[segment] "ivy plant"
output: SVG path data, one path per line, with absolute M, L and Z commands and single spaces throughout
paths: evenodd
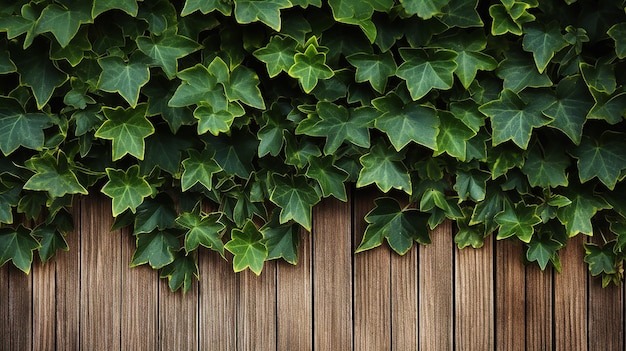
M 65 235 L 73 229 L 70 207 L 79 196 L 101 193 L 110 199 L 115 228 L 130 227 L 137 244 L 130 266 L 148 264 L 168 279 L 170 288 L 188 290 L 198 273 L 197 253 L 207 249 L 232 259 L 234 271 L 249 269 L 260 275 L 266 260 L 282 259 L 295 265 L 300 237 L 312 228 L 311 210 L 325 197 L 348 201 L 347 188 L 376 188 L 382 193 L 364 219 L 368 223 L 357 251 L 372 249 L 386 241 L 392 250 L 403 255 L 416 243 L 430 244 L 429 232 L 448 218 L 456 225 L 455 244 L 480 248 L 488 235 L 500 240 L 519 240 L 525 247 L 527 261 L 560 270 L 559 252 L 575 235 L 600 236 L 583 245 L 591 274 L 602 276 L 603 285 L 621 282 L 626 254 L 626 89 L 626 4 L 621 0 L 435 0 L 227 0 L 223 1 L 109 0 L 0 0 L 0 265 L 9 261 L 28 274 L 36 251 L 44 263 L 58 250 L 68 250 Z

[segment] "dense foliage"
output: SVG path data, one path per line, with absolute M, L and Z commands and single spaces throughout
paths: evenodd
M 602 275 L 604 284 L 621 281 L 626 242 L 626 145 L 626 14 L 623 0 L 326 0 L 83 0 L 0 0 L 0 265 L 9 261 L 28 274 L 35 250 L 45 262 L 59 249 L 67 249 L 65 234 L 73 229 L 69 208 L 78 195 L 101 192 L 111 198 L 115 227 L 132 226 L 137 246 L 131 265 L 149 264 L 169 279 L 170 288 L 188 290 L 197 273 L 196 257 L 200 246 L 232 255 L 234 271 L 249 268 L 259 275 L 266 260 L 280 258 L 296 264 L 300 227 L 311 230 L 311 209 L 325 196 L 347 201 L 346 187 L 377 187 L 385 193 L 404 193 L 407 201 L 390 196 L 378 199 L 365 220 L 369 223 L 357 251 L 371 249 L 386 241 L 399 255 L 407 252 L 414 242 L 429 243 L 429 231 L 448 218 L 456 223 L 455 243 L 479 248 L 488 234 L 523 241 L 527 260 L 560 268 L 558 252 L 573 235 L 596 235 L 602 239 L 584 245 L 591 275 Z M 216 211 L 206 211 L 207 198 Z

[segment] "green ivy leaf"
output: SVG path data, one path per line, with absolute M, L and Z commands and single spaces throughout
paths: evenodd
M 470 198 L 477 203 L 483 201 L 486 195 L 486 182 L 490 177 L 490 173 L 477 169 L 473 169 L 467 170 L 457 169 L 456 176 L 456 181 L 453 188 L 458 194 L 460 200 L 464 201 Z
M 579 233 L 589 235 L 593 235 L 593 227 L 590 219 L 595 215 L 598 210 L 609 209 L 610 205 L 603 199 L 594 195 L 590 189 L 581 187 L 575 188 L 571 186 L 562 194 L 572 201 L 569 205 L 561 207 L 557 209 L 557 217 L 562 224 L 566 227 L 567 235 L 571 238 Z
M 587 113 L 594 103 L 589 93 L 586 85 L 580 76 L 569 76 L 562 79 L 558 84 L 556 90 L 556 101 L 542 112 L 547 116 L 554 119 L 549 125 L 561 131 L 571 139 L 576 145 L 580 143 L 583 131 L 583 126 L 586 120 Z
M 206 138 L 206 142 L 209 148 L 215 151 L 214 158 L 224 171 L 230 174 L 236 175 L 247 180 L 254 169 L 252 161 L 257 152 L 258 146 L 258 140 L 246 130 L 240 130 L 232 129 L 230 137 L 222 136 Z
M 185 159 L 182 163 L 184 170 L 181 177 L 181 187 L 183 191 L 187 191 L 192 187 L 199 182 L 201 184 L 208 190 L 212 189 L 212 176 L 222 170 L 217 162 L 213 159 L 214 153 L 206 150 L 201 153 L 195 150 L 188 150 L 189 158 Z
M 306 176 L 317 181 L 321 188 L 323 197 L 333 196 L 342 201 L 347 201 L 347 196 L 344 183 L 348 180 L 348 173 L 334 165 L 332 156 L 325 156 L 320 158 L 312 158 L 306 172 Z
M 265 104 L 258 86 L 259 84 L 259 79 L 256 73 L 250 69 L 241 65 L 239 65 L 230 72 L 229 79 L 223 83 L 225 93 L 229 101 L 239 101 L 247 105 L 261 110 L 265 110 Z
M 445 50 L 441 49 L 430 54 L 421 49 L 400 48 L 400 54 L 404 61 L 397 69 L 396 75 L 405 80 L 413 100 L 418 100 L 423 97 L 433 89 L 441 89 L 446 90 L 451 88 L 453 84 L 453 74 L 457 67 L 456 61 L 458 54 L 450 50 Z
M 434 153 L 435 156 L 445 153 L 462 161 L 465 160 L 467 153 L 467 142 L 477 134 L 461 120 L 457 118 L 454 114 L 446 111 L 438 111 L 437 113 L 440 123 L 439 128 L 439 132 L 437 136 L 437 145 L 436 150 Z
M 231 240 L 225 244 L 225 248 L 234 255 L 233 262 L 233 268 L 236 273 L 248 268 L 258 276 L 263 268 L 264 262 L 268 255 L 268 251 L 265 245 L 263 235 L 256 227 L 252 221 L 248 220 L 242 229 L 233 229 L 231 233 Z
M 65 7 L 55 4 L 49 4 L 41 13 L 37 21 L 35 28 L 35 34 L 39 34 L 47 32 L 51 32 L 62 47 L 66 47 L 74 36 L 78 33 L 81 24 L 92 23 L 92 11 L 90 2 L 84 1 L 78 1 L 72 2 L 70 6 L 65 5 Z
M 621 176 L 622 170 L 626 169 L 626 156 L 623 151 L 626 147 L 626 142 L 624 139 L 624 134 L 610 131 L 606 131 L 598 138 L 585 135 L 582 140 L 580 145 L 574 150 L 573 154 L 578 160 L 577 164 L 579 177 L 581 182 L 586 182 L 596 177 L 610 189 L 612 190 Z
M 19 205 L 21 188 L 18 184 L 10 182 L 4 182 L 0 180 L 0 223 L 5 223 L 9 224 L 13 223 L 13 208 Z
M 173 175 L 178 173 L 181 162 L 181 152 L 191 146 L 191 141 L 187 138 L 178 135 L 170 134 L 167 131 L 159 134 L 153 134 L 146 139 L 146 145 L 144 161 L 140 165 L 141 172 L 144 174 L 150 174 L 156 167 Z
M 44 143 L 44 129 L 52 126 L 54 120 L 52 116 L 48 116 L 42 113 L 26 113 L 17 100 L 6 97 L 0 97 L 0 149 L 5 156 L 8 156 L 21 146 L 31 149 L 38 150 L 42 150 Z
M 570 159 L 565 153 L 562 147 L 551 144 L 543 146 L 535 143 L 528 151 L 527 158 L 522 168 L 522 172 L 527 175 L 530 185 L 534 187 L 537 186 L 544 188 L 563 186 L 567 186 L 568 182 L 566 170 L 570 163 Z
M 219 252 L 224 259 L 224 245 L 221 238 L 222 236 L 221 232 L 227 227 L 220 222 L 221 214 L 216 212 L 206 215 L 202 215 L 197 207 L 193 212 L 185 212 L 176 218 L 176 223 L 186 229 L 184 245 L 187 254 L 192 251 L 197 249 L 199 245 L 201 245 L 212 250 Z
M 499 213 L 495 217 L 495 222 L 500 225 L 497 236 L 497 239 L 504 239 L 515 235 L 523 242 L 528 243 L 531 241 L 534 231 L 534 227 L 538 224 L 542 222 L 540 217 L 537 214 L 538 205 L 527 205 L 523 203 L 518 203 L 513 207 L 510 203 L 506 202 L 504 207 L 504 211 Z
M 475 27 L 483 27 L 484 24 L 477 10 L 479 0 L 450 0 L 447 5 L 443 10 L 443 14 L 441 18 L 442 22 L 449 27 L 458 27 L 462 28 Z
M 267 260 L 282 258 L 289 263 L 295 265 L 298 261 L 298 245 L 300 238 L 298 227 L 294 223 L 288 222 L 280 225 L 278 210 L 272 212 L 271 220 L 261 227 L 260 230 L 263 235 L 268 252 Z
M 186 0 L 183 8 L 181 12 L 181 16 L 186 16 L 196 11 L 200 11 L 204 14 L 207 14 L 216 10 L 227 16 L 230 16 L 232 11 L 232 4 L 225 1 L 219 0 Z
M 616 124 L 622 121 L 626 113 L 626 91 L 609 95 L 602 93 L 595 93 L 595 103 L 589 111 L 586 117 L 588 119 L 597 119 L 604 120 L 610 124 Z
M 397 67 L 394 58 L 390 51 L 381 54 L 357 53 L 346 57 L 349 63 L 356 68 L 355 81 L 358 82 L 364 82 L 368 81 L 377 92 L 382 93 L 385 91 L 388 79 L 396 74 Z
M 394 93 L 389 93 L 388 95 L 372 100 L 374 107 L 382 113 L 375 121 L 375 127 L 388 135 L 390 141 L 397 151 L 401 150 L 412 141 L 429 148 L 435 150 L 437 149 L 437 136 L 439 132 L 439 121 L 436 110 L 432 107 L 414 102 L 404 103 L 400 97 Z
M 175 291 L 182 287 L 183 287 L 183 292 L 187 293 L 191 288 L 192 283 L 194 276 L 197 280 L 199 277 L 198 268 L 196 260 L 193 255 L 183 255 L 179 252 L 175 257 L 174 261 L 161 269 L 160 278 L 168 278 L 168 285 L 171 291 Z
M 600 92 L 607 94 L 612 94 L 615 92 L 617 85 L 614 67 L 614 65 L 602 61 L 598 61 L 595 66 L 587 63 L 581 62 L 579 66 L 582 75 L 590 90 Z
M 498 100 L 491 101 L 479 107 L 480 111 L 490 117 L 493 131 L 493 145 L 497 145 L 506 141 L 511 140 L 521 148 L 526 149 L 530 140 L 533 129 L 549 124 L 552 121 L 541 113 L 546 107 L 546 101 L 531 99 L 527 102 L 525 101 L 512 90 L 506 89 L 502 91 Z
M 236 102 L 232 102 L 227 105 L 228 106 L 226 110 L 214 111 L 212 107 L 207 105 L 201 105 L 196 108 L 193 113 L 194 117 L 198 120 L 198 127 L 197 125 L 198 134 L 202 134 L 209 132 L 216 136 L 222 133 L 227 133 L 230 129 L 235 119 L 244 115 L 245 111 L 241 105 Z
M 133 108 L 116 107 L 118 108 L 103 107 L 102 111 L 107 119 L 94 134 L 98 138 L 112 140 L 113 153 L 112 156 L 113 161 L 117 160 L 128 154 L 129 154 L 140 160 L 143 160 L 145 149 L 145 138 L 152 134 L 156 131 L 153 126 L 147 118 L 147 104 L 143 103 Z
M 167 104 L 171 107 L 183 107 L 196 104 L 198 105 L 205 103 L 212 107 L 214 111 L 226 110 L 228 102 L 223 87 L 219 85 L 217 77 L 206 67 L 201 64 L 198 64 L 177 73 L 177 77 L 181 79 L 181 83 Z M 220 62 L 226 64 L 217 57 L 213 62 Z
M 40 246 L 39 242 L 33 237 L 30 230 L 21 225 L 19 225 L 16 229 L 10 228 L 0 228 L 0 266 L 11 260 L 16 267 L 27 274 L 30 272 L 31 266 L 33 259 L 33 251 L 39 248 Z
M 109 56 L 98 59 L 98 63 L 103 70 L 98 81 L 98 88 L 104 91 L 114 93 L 119 93 L 129 104 L 133 108 L 137 107 L 141 87 L 145 85 L 149 80 L 150 74 L 148 65 L 142 61 L 130 59 L 127 63 L 123 58 L 113 56 Z
M 149 198 L 144 201 L 137 207 L 136 212 L 133 235 L 153 232 L 155 229 L 164 230 L 173 228 L 177 214 L 172 199 L 165 193 L 160 193 L 153 199 Z
M 557 254 L 557 250 L 562 247 L 561 243 L 554 239 L 549 235 L 543 235 L 539 236 L 534 236 L 528 245 L 528 248 L 526 254 L 526 258 L 531 262 L 536 261 L 539 265 L 542 270 L 546 270 L 545 269 L 548 263 Z
M 463 217 L 457 220 L 456 222 L 458 229 L 457 233 L 455 234 L 454 241 L 459 249 L 462 249 L 466 247 L 471 246 L 475 249 L 483 247 L 484 243 L 484 226 L 478 225 L 470 225 L 471 217 L 472 212 L 470 208 L 464 208 L 462 211 Z
M 109 179 L 107 183 L 102 188 L 101 192 L 106 195 L 112 198 L 112 213 L 115 218 L 129 208 L 134 213 L 137 207 L 142 203 L 144 198 L 152 194 L 152 189 L 149 183 L 143 177 L 139 176 L 139 165 L 133 165 L 126 170 L 128 171 L 107 168 L 106 172 Z
M 177 34 L 173 30 L 169 30 L 158 36 L 142 36 L 137 38 L 136 41 L 139 49 L 153 60 L 157 66 L 161 67 L 166 74 L 170 79 L 174 77 L 178 70 L 178 59 L 186 56 L 200 49 L 200 45 L 193 40 Z
M 138 5 L 136 0 L 93 0 L 93 5 L 91 14 L 92 18 L 96 17 L 100 14 L 110 10 L 117 9 L 125 12 L 131 16 L 136 18 L 138 11 Z
M 32 236 L 40 238 L 41 245 L 38 250 L 41 261 L 45 263 L 59 250 L 69 251 L 69 247 L 63 234 L 53 225 L 44 225 L 37 226 L 32 232 Z
M 427 217 L 414 208 L 401 208 L 400 204 L 393 198 L 384 197 L 375 200 L 375 208 L 366 215 L 365 219 L 368 224 L 361 242 L 356 249 L 357 253 L 374 248 L 382 244 L 383 239 L 386 239 L 390 247 L 398 254 L 403 255 L 409 251 L 414 241 L 424 244 L 430 243 L 430 240 L 427 223 Z
M 434 16 L 440 15 L 443 13 L 442 10 L 451 0 L 425 0 L 421 1 L 401 0 L 400 2 L 408 14 L 417 14 L 420 18 L 424 19 L 428 19 Z
M 540 73 L 533 61 L 529 60 L 527 55 L 516 50 L 511 50 L 506 53 L 506 58 L 500 64 L 496 70 L 496 75 L 500 78 L 504 80 L 504 88 L 509 89 L 517 93 L 528 87 L 549 87 L 553 84 L 546 72 Z
M 383 192 L 387 193 L 393 188 L 401 190 L 410 195 L 412 191 L 411 180 L 405 165 L 402 162 L 404 158 L 403 154 L 395 151 L 393 147 L 388 147 L 382 142 L 378 142 L 372 147 L 368 153 L 360 157 L 360 162 L 362 166 L 356 185 L 358 187 L 363 187 L 372 184 L 376 184 Z
M 614 25 L 606 32 L 615 42 L 615 51 L 618 57 L 618 58 L 622 59 L 626 57 L 626 22 L 622 22 Z
M 295 40 L 289 37 L 283 37 L 276 35 L 271 38 L 269 42 L 265 47 L 258 49 L 253 53 L 255 57 L 266 64 L 267 70 L 271 79 L 282 72 L 288 72 L 295 62 L 294 57 L 296 54 L 296 47 L 298 44 Z
M 56 155 L 47 152 L 40 157 L 34 157 L 25 162 L 25 166 L 36 173 L 24 184 L 23 188 L 27 190 L 46 191 L 54 198 L 63 196 L 67 194 L 88 194 L 88 191 L 81 185 L 73 171 L 73 166 L 63 151 L 59 151 Z
M 524 50 L 533 53 L 534 60 L 539 73 L 543 73 L 550 62 L 556 53 L 567 46 L 567 43 L 561 33 L 561 29 L 558 22 L 554 21 L 545 25 L 534 22 L 524 26 L 523 31 L 524 33 L 522 45 Z
M 280 224 L 285 223 L 291 219 L 303 226 L 307 230 L 311 231 L 311 225 L 312 207 L 320 201 L 320 196 L 310 184 L 305 176 L 283 176 L 275 174 L 273 177 L 274 187 L 270 195 L 270 200 L 281 208 L 280 217 Z
M 280 31 L 281 27 L 281 23 L 280 10 L 292 7 L 292 4 L 287 0 L 235 0 L 235 10 L 234 12 L 237 22 L 244 24 L 260 21 L 276 31 Z
M 306 49 L 304 53 L 297 53 L 294 57 L 294 64 L 289 68 L 288 73 L 291 76 L 298 79 L 305 93 L 310 93 L 315 87 L 320 79 L 328 79 L 333 77 L 334 73 L 331 67 L 326 64 L 326 56 L 324 52 L 319 52 L 315 45 L 311 44 Z
M 146 233 L 137 235 L 136 242 L 136 249 L 131 260 L 130 267 L 134 267 L 148 263 L 152 268 L 157 269 L 162 268 L 175 261 L 174 253 L 181 247 L 176 236 L 166 231 L 159 231 L 151 233 Z
M 584 262 L 589 263 L 589 270 L 593 277 L 602 273 L 607 274 L 612 274 L 616 273 L 616 256 L 613 250 L 614 242 L 605 244 L 601 247 L 592 243 L 584 243 L 585 253 Z

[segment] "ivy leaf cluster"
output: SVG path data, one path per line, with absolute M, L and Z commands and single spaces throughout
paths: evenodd
M 405 254 L 415 243 L 429 244 L 429 231 L 449 219 L 456 225 L 454 241 L 460 247 L 481 247 L 487 236 L 523 242 L 527 261 L 560 270 L 559 251 L 576 235 L 597 236 L 584 247 L 591 275 L 602 275 L 603 285 L 621 282 L 626 243 L 626 122 L 626 13 L 623 1 L 559 0 L 430 0 L 426 1 L 296 0 L 169 1 L 165 0 L 28 0 L 0 2 L 0 265 L 9 261 L 28 274 L 36 251 L 43 262 L 68 247 L 65 237 L 73 228 L 70 208 L 79 196 L 102 193 L 112 202 L 113 229 L 130 227 L 137 246 L 130 265 L 148 265 L 159 271 L 172 290 L 189 290 L 200 273 L 196 261 L 201 250 L 210 250 L 233 263 L 234 272 L 248 269 L 260 275 L 266 261 L 279 258 L 296 265 L 300 238 L 313 228 L 312 211 L 322 199 L 332 197 L 347 202 L 350 188 L 381 192 L 364 219 L 366 227 L 358 252 L 385 244 L 399 254 Z

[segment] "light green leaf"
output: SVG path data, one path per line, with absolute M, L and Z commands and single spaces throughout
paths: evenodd
M 137 105 L 141 88 L 149 81 L 150 74 L 148 65 L 141 61 L 133 61 L 133 59 L 127 62 L 119 57 L 113 56 L 109 56 L 98 59 L 98 63 L 102 69 L 98 82 L 98 88 L 104 91 L 113 93 L 117 92 L 128 102 L 131 107 L 135 108 Z
M 28 275 L 31 268 L 31 264 L 33 260 L 33 250 L 39 249 L 40 245 L 39 242 L 33 237 L 30 230 L 21 225 L 20 225 L 15 229 L 6 227 L 4 228 L 0 228 L 0 267 L 11 259 L 15 267 L 16 267 Z
M 522 168 L 522 172 L 527 175 L 529 182 L 531 186 L 538 186 L 544 188 L 563 186 L 568 186 L 568 181 L 566 171 L 570 164 L 570 159 L 565 153 L 562 147 L 552 144 L 544 145 L 534 144 L 528 151 L 527 158 Z
M 261 110 L 265 110 L 265 104 L 258 86 L 259 84 L 259 78 L 255 72 L 248 68 L 240 65 L 235 68 L 231 71 L 228 81 L 223 83 L 226 96 L 230 102 L 239 101 L 247 105 Z
M 88 191 L 81 185 L 73 171 L 74 167 L 63 151 L 59 150 L 56 156 L 49 152 L 44 154 L 40 157 L 34 157 L 25 162 L 26 167 L 34 171 L 36 173 L 24 184 L 23 188 L 27 190 L 46 191 L 54 198 L 63 196 L 67 194 L 88 194 Z
M 348 173 L 334 165 L 332 156 L 325 156 L 320 158 L 313 158 L 310 160 L 309 167 L 306 172 L 306 176 L 317 181 L 321 188 L 323 197 L 327 197 L 331 195 L 340 200 L 347 201 L 347 196 L 344 184 L 348 178 Z
M 66 47 L 74 36 L 77 34 L 81 24 L 93 22 L 92 18 L 90 2 L 86 1 L 78 1 L 70 3 L 73 4 L 67 8 L 56 4 L 49 4 L 41 13 L 37 21 L 35 28 L 35 34 L 39 34 L 47 32 L 51 32 L 62 47 Z
M 467 152 L 467 142 L 477 134 L 461 120 L 456 118 L 455 114 L 445 111 L 438 111 L 437 113 L 440 123 L 439 128 L 439 132 L 437 136 L 437 146 L 433 156 L 437 156 L 445 152 L 461 161 L 465 160 Z
M 0 97 L 0 149 L 5 156 L 8 156 L 21 146 L 31 149 L 38 150 L 42 150 L 44 143 L 44 129 L 52 126 L 55 119 L 42 113 L 26 113 L 17 100 L 6 97 Z
M 453 83 L 453 73 L 457 68 L 457 64 L 455 61 L 458 55 L 454 52 L 450 50 L 439 50 L 429 55 L 424 50 L 420 49 L 400 48 L 400 54 L 404 61 L 397 69 L 396 75 L 405 80 L 413 100 L 417 100 L 423 97 L 433 89 L 442 89 L 446 90 L 451 88 Z
M 400 2 L 408 14 L 417 14 L 420 18 L 424 19 L 428 19 L 434 16 L 440 15 L 442 14 L 442 10 L 451 0 L 401 0 Z
M 177 77 L 181 79 L 181 83 L 168 103 L 169 107 L 183 107 L 196 104 L 199 105 L 206 103 L 216 111 L 226 110 L 228 102 L 223 87 L 218 82 L 217 77 L 206 67 L 200 64 L 198 64 L 177 73 Z M 222 59 L 216 58 L 216 62 Z
M 260 230 L 263 235 L 268 252 L 267 260 L 282 258 L 289 263 L 295 265 L 298 261 L 298 246 L 300 238 L 298 227 L 294 223 L 288 222 L 281 225 L 279 221 L 279 214 L 277 210 L 274 210 L 271 217 L 271 220 L 261 227 Z
M 280 35 L 276 35 L 271 38 L 269 42 L 265 47 L 258 49 L 253 53 L 255 57 L 266 64 L 267 70 L 271 79 L 283 71 L 288 72 L 290 67 L 295 64 L 294 57 L 296 54 L 296 47 L 298 44 L 295 40 L 289 37 L 281 37 Z
M 216 136 L 222 133 L 227 133 L 230 129 L 236 117 L 242 117 L 246 112 L 238 102 L 228 103 L 228 107 L 226 110 L 214 111 L 212 107 L 208 105 L 201 105 L 196 108 L 193 113 L 194 117 L 198 120 L 197 130 L 199 135 L 208 132 Z
M 227 16 L 230 16 L 232 11 L 232 4 L 222 0 L 186 0 L 183 8 L 181 12 L 181 16 L 186 16 L 196 11 L 200 11 L 204 14 L 207 14 L 216 10 Z
M 567 43 L 561 33 L 561 29 L 558 22 L 553 21 L 545 25 L 534 22 L 524 26 L 523 30 L 524 34 L 523 39 L 522 46 L 525 51 L 532 52 L 539 73 L 543 73 L 546 68 L 556 53 L 567 46 Z
M 106 172 L 109 179 L 107 183 L 102 188 L 101 192 L 106 195 L 112 198 L 112 212 L 114 217 L 116 217 L 127 209 L 129 209 L 134 213 L 137 207 L 142 203 L 144 198 L 152 194 L 152 188 L 145 178 L 139 176 L 139 165 L 132 165 L 127 171 L 107 168 Z
M 504 80 L 504 88 L 509 89 L 517 93 L 528 87 L 547 87 L 552 86 L 552 82 L 546 73 L 547 72 L 539 73 L 535 64 L 528 58 L 527 54 L 522 53 L 515 50 L 509 50 L 506 54 L 506 59 L 502 61 L 496 71 L 496 75 L 500 78 Z
M 370 211 L 364 218 L 368 224 L 360 244 L 356 249 L 357 253 L 377 247 L 386 239 L 390 247 L 398 254 L 403 255 L 407 253 L 412 246 L 414 241 L 424 244 L 429 244 L 430 240 L 427 222 L 428 217 L 417 210 L 413 208 L 401 208 L 400 204 L 393 198 L 384 197 L 375 200 L 375 208 Z
M 315 87 L 320 79 L 330 79 L 334 74 L 333 70 L 326 63 L 326 54 L 318 51 L 315 45 L 311 44 L 307 48 L 304 53 L 297 53 L 294 57 L 294 64 L 289 68 L 288 73 L 291 76 L 298 79 L 305 93 L 310 93 Z
M 225 244 L 225 248 L 234 255 L 233 260 L 233 268 L 236 273 L 248 268 L 257 275 L 260 275 L 264 262 L 268 255 L 268 251 L 262 234 L 256 227 L 252 221 L 248 219 L 242 229 L 233 229 L 231 233 L 231 240 Z
M 197 249 L 200 245 L 218 252 L 224 259 L 224 245 L 221 238 L 222 236 L 221 232 L 227 227 L 220 222 L 221 214 L 216 212 L 206 215 L 202 215 L 197 207 L 194 211 L 181 214 L 176 220 L 177 224 L 187 229 L 185 236 L 185 251 L 188 253 Z
M 171 291 L 175 291 L 182 286 L 183 288 L 183 292 L 187 293 L 191 288 L 192 283 L 194 276 L 197 280 L 199 277 L 198 268 L 195 256 L 191 255 L 184 255 L 179 252 L 175 257 L 174 261 L 161 269 L 160 278 L 168 278 L 168 285 Z
M 114 108 L 104 107 L 102 110 L 107 119 L 94 134 L 98 138 L 112 140 L 113 153 L 112 157 L 114 161 L 123 157 L 124 155 L 129 154 L 141 160 L 144 158 L 145 144 L 145 138 L 154 133 L 155 129 L 146 116 L 147 112 L 147 104 L 143 103 L 134 108 L 125 109 L 121 107 Z
M 374 107 L 382 113 L 375 121 L 375 127 L 380 130 L 386 133 L 396 150 L 400 151 L 402 149 L 412 141 L 429 148 L 435 150 L 437 149 L 437 136 L 439 132 L 439 120 L 435 109 L 427 105 L 422 105 L 416 102 L 410 102 L 405 104 L 397 94 L 393 93 L 389 93 L 388 95 L 372 100 Z
M 306 177 L 302 176 L 283 176 L 275 174 L 273 177 L 274 187 L 270 195 L 270 200 L 281 208 L 280 217 L 280 224 L 285 223 L 291 219 L 303 226 L 307 230 L 311 231 L 311 225 L 312 207 L 320 201 L 320 197 L 313 186 L 308 182 Z
M 136 249 L 131 260 L 130 267 L 134 267 L 148 263 L 154 269 L 162 268 L 175 261 L 174 252 L 178 250 L 180 246 L 177 238 L 174 234 L 164 231 L 157 231 L 157 232 L 141 234 L 137 235 L 136 242 Z
M 617 262 L 616 263 L 617 258 L 614 252 L 613 253 L 614 242 L 605 244 L 601 247 L 592 243 L 584 243 L 585 253 L 584 262 L 589 263 L 589 270 L 592 276 L 596 276 L 602 273 L 607 274 L 613 274 L 617 272 L 616 268 Z
M 138 47 L 143 53 L 152 58 L 155 64 L 163 69 L 163 70 L 170 79 L 174 77 L 178 70 L 178 59 L 186 56 L 200 49 L 202 47 L 193 40 L 177 34 L 170 29 L 159 36 L 141 36 L 136 39 Z
M 618 58 L 622 59 L 626 57 L 626 22 L 622 22 L 614 25 L 606 32 L 615 42 L 615 50 Z
M 137 16 L 138 9 L 138 5 L 136 0 L 93 0 L 93 6 L 91 14 L 92 18 L 96 18 L 100 14 L 107 11 L 111 10 L 116 9 L 123 11 L 133 17 Z
M 539 99 L 529 99 L 528 103 L 523 100 L 514 92 L 506 88 L 501 94 L 498 100 L 491 101 L 479 107 L 480 111 L 490 117 L 493 131 L 493 146 L 497 145 L 506 141 L 511 140 L 521 148 L 526 149 L 530 140 L 533 129 L 549 124 L 552 120 L 542 114 L 542 111 L 547 107 L 546 102 Z
M 519 202 L 513 207 L 510 203 L 506 202 L 504 207 L 504 211 L 495 215 L 495 222 L 499 224 L 500 228 L 498 230 L 497 239 L 504 239 L 516 235 L 522 242 L 529 243 L 533 235 L 535 226 L 542 222 L 540 217 L 537 214 L 538 205 L 529 205 Z
M 462 28 L 475 27 L 483 27 L 484 24 L 478 12 L 477 13 L 478 0 L 450 0 L 447 5 L 443 10 L 443 15 L 441 18 L 442 22 L 449 27 L 458 27 Z
M 472 246 L 474 248 L 480 248 L 484 246 L 484 225 L 470 225 L 471 213 L 471 208 L 464 208 L 462 212 L 464 216 L 456 221 L 458 229 L 457 233 L 455 234 L 454 241 L 459 249 L 462 249 L 468 246 Z
M 376 184 L 383 192 L 387 193 L 393 188 L 401 190 L 410 195 L 412 191 L 411 182 L 407 168 L 402 162 L 404 158 L 403 154 L 396 152 L 393 147 L 387 147 L 384 142 L 380 141 L 370 149 L 370 152 L 360 157 L 360 162 L 362 166 L 356 185 L 358 187 L 363 187 L 370 184 Z
M 561 131 L 571 139 L 576 145 L 580 143 L 587 114 L 593 104 L 593 102 L 584 81 L 578 76 L 568 76 L 559 81 L 556 91 L 556 101 L 542 112 L 547 116 L 555 119 L 548 125 Z
M 206 150 L 201 153 L 195 150 L 188 150 L 189 158 L 185 159 L 182 163 L 184 170 L 181 177 L 181 187 L 183 191 L 186 191 L 199 182 L 208 190 L 212 190 L 212 175 L 222 170 L 213 157 L 214 153 Z
M 356 67 L 355 82 L 364 82 L 369 81 L 373 88 L 380 93 L 384 93 L 387 83 L 389 77 L 393 77 L 396 73 L 397 67 L 391 51 L 387 51 L 387 52 L 380 54 L 357 53 L 346 57 L 349 63 L 355 67 Z
M 280 31 L 281 25 L 280 10 L 292 7 L 291 3 L 287 0 L 235 0 L 235 17 L 238 23 L 245 24 L 260 21 L 276 31 Z
M 526 253 L 526 257 L 530 262 L 535 261 L 537 262 L 542 270 L 545 270 L 548 262 L 557 254 L 557 250 L 561 248 L 562 244 L 555 240 L 549 235 L 544 235 L 540 236 L 534 236 L 528 245 L 528 248 Z
M 604 209 L 609 209 L 610 205 L 603 199 L 594 195 L 591 189 L 582 187 L 574 188 L 571 186 L 562 194 L 572 201 L 569 205 L 561 207 L 557 209 L 557 217 L 561 223 L 565 226 L 568 236 L 572 237 L 580 233 L 588 235 L 593 235 L 593 227 L 590 219 L 595 215 L 597 211 Z
M 598 138 L 584 135 L 580 145 L 574 150 L 573 154 L 578 160 L 579 177 L 581 182 L 586 182 L 596 177 L 610 189 L 612 190 L 620 178 L 622 170 L 626 169 L 626 145 L 625 134 L 611 131 L 606 131 Z

